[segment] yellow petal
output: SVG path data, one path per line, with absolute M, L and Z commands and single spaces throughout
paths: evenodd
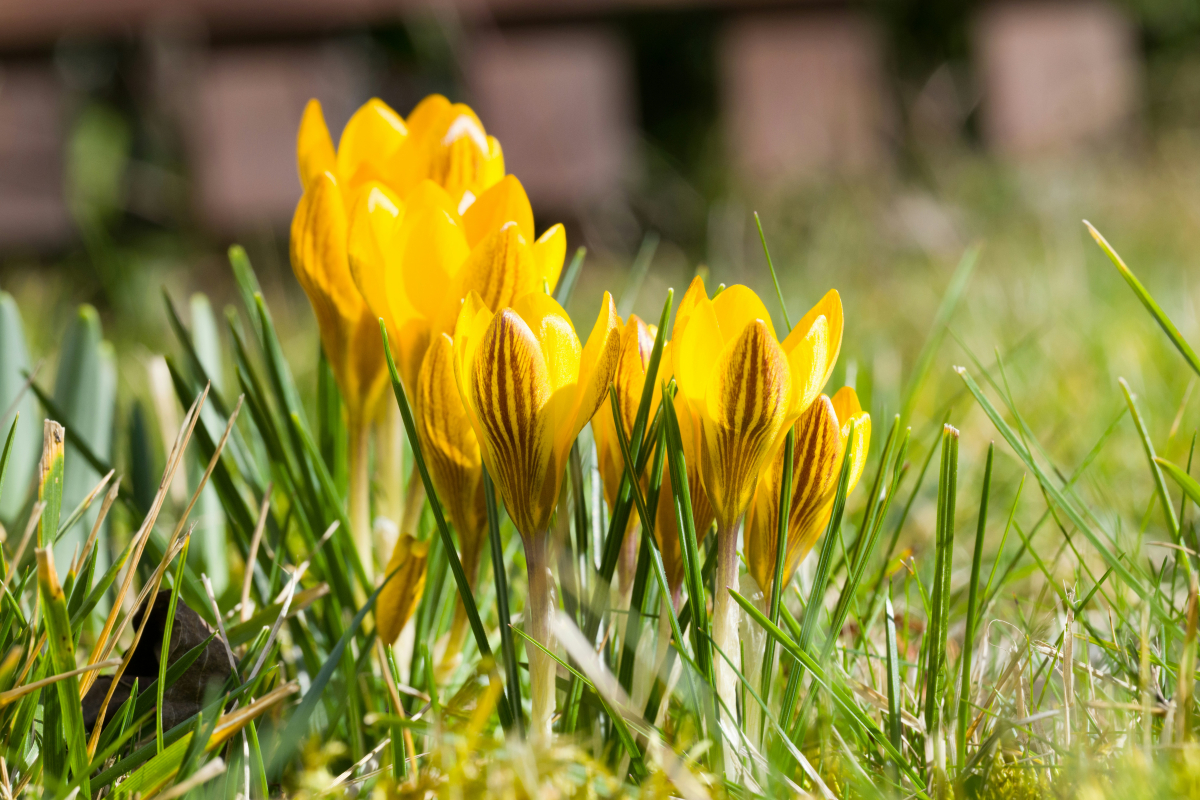
M 761 468 L 788 419 L 791 382 L 785 356 L 764 321 L 756 320 L 746 326 L 738 337 L 729 343 L 721 353 L 711 374 L 703 420 L 704 448 L 702 456 L 702 471 L 706 489 L 720 525 L 731 529 L 747 507 Z
M 839 356 L 842 339 L 844 322 L 842 305 L 839 293 L 835 290 L 831 290 L 805 314 L 782 344 L 784 351 L 790 354 L 794 345 L 798 344 L 805 336 L 818 317 L 825 316 L 827 331 L 827 343 L 824 355 L 824 371 L 820 384 L 821 388 L 827 383 Z
M 555 290 L 564 264 L 567 244 L 565 227 L 561 224 L 556 224 L 544 232 L 533 244 L 533 254 L 536 271 L 551 293 Z
M 632 314 L 623 329 L 618 367 L 613 382 L 617 395 L 625 435 L 630 438 L 646 378 L 646 371 L 654 341 L 654 329 Z M 615 502 L 620 480 L 625 470 L 624 460 L 617 435 L 610 403 L 605 399 L 591 421 L 597 450 L 598 465 L 606 500 L 611 510 Z M 656 390 L 652 399 L 651 418 L 657 405 L 660 392 Z
M 515 176 L 508 175 L 482 193 L 463 214 L 463 220 L 469 244 L 473 247 L 487 236 L 509 222 L 515 222 L 527 243 L 534 240 L 534 229 L 533 212 L 523 186 Z
M 727 341 L 737 337 L 746 326 L 757 320 L 761 320 L 765 325 L 771 337 L 777 339 L 769 313 L 759 297 L 750 288 L 740 285 L 735 285 L 727 288 L 712 300 L 713 309 L 718 321 L 723 338 Z
M 486 524 L 486 509 L 482 478 L 482 464 L 479 444 L 460 396 L 454 372 L 452 339 L 442 334 L 434 339 L 423 361 L 417 382 L 416 403 L 416 422 L 422 450 L 438 496 L 445 505 L 459 535 L 462 564 L 470 581 L 475 577 Z
M 620 360 L 622 323 L 610 293 L 606 291 L 603 296 L 600 310 L 580 357 L 578 372 L 577 398 L 574 404 L 573 423 L 564 424 L 557 432 L 558 436 L 557 448 L 563 457 L 578 434 L 607 399 L 608 386 L 613 380 Z
M 792 499 L 787 522 L 788 530 L 784 564 L 784 582 L 788 581 L 803 557 L 809 552 L 824 529 L 830 504 L 835 493 L 842 451 L 842 444 L 837 417 L 830 399 L 822 394 L 794 424 L 795 446 L 793 453 Z M 769 479 L 761 484 L 756 495 L 753 509 L 747 519 L 745 550 L 750 571 L 764 591 L 770 591 L 773 581 L 777 535 L 778 504 L 785 452 L 782 447 L 775 457 L 768 473 Z
M 465 192 L 470 192 L 473 200 L 488 187 L 487 180 L 493 176 L 486 170 L 492 146 L 479 119 L 469 107 L 463 104 L 455 104 L 445 111 L 430 131 L 425 154 L 427 164 L 424 176 L 444 187 L 450 195 L 461 202 Z
M 544 532 L 557 497 L 561 475 L 550 472 L 554 434 L 551 423 L 544 411 L 550 396 L 550 381 L 537 336 L 515 310 L 505 309 L 495 315 L 474 352 L 462 377 L 470 380 L 464 398 L 480 424 L 486 464 L 500 489 L 510 516 L 526 541 Z
M 713 369 L 716 363 L 716 355 L 722 352 L 725 343 L 720 326 L 711 302 L 705 293 L 702 278 L 696 277 L 684 297 L 676 314 L 672 337 L 672 370 L 680 393 L 688 403 L 694 414 L 699 413 L 703 405 Z
M 802 336 L 796 336 L 797 327 L 785 342 L 793 346 L 787 355 L 792 381 L 792 393 L 790 401 L 790 414 L 795 415 L 807 409 L 819 394 L 825 383 L 831 367 L 829 326 L 826 318 L 822 314 L 813 320 Z
M 869 414 L 865 413 L 853 388 L 844 386 L 833 397 L 831 402 L 840 425 L 840 434 L 844 452 L 851 453 L 854 460 L 851 465 L 849 491 L 856 486 L 864 470 L 868 453 L 871 431 L 871 422 Z M 853 442 L 847 441 L 851 435 L 850 427 L 854 424 Z
M 451 105 L 448 99 L 440 94 L 431 94 L 422 99 L 409 115 L 406 122 L 411 136 L 417 138 L 425 136 L 440 118 L 444 115 Z
M 373 319 L 383 318 L 389 329 L 389 336 L 396 336 L 395 325 L 386 293 L 386 275 L 398 267 L 396 250 L 393 243 L 404 217 L 404 203 L 389 188 L 378 182 L 370 182 L 362 188 L 350 220 L 348 238 L 348 251 L 351 274 L 355 284 L 370 308 Z
M 372 98 L 355 112 L 343 130 L 337 150 L 337 168 L 339 176 L 346 186 L 360 185 L 370 180 L 385 180 L 387 164 L 406 138 L 409 131 L 403 119 L 384 102 L 376 98 Z
M 461 228 L 453 217 L 440 208 L 420 207 L 410 204 L 400 232 L 392 244 L 398 254 L 399 268 L 388 271 L 385 280 L 387 299 L 396 327 L 398 364 L 408 388 L 413 390 L 421 360 L 453 290 L 458 272 L 469 253 Z
M 490 233 L 474 247 L 458 274 L 459 285 L 456 294 L 461 297 L 474 290 L 489 308 L 497 309 L 513 305 L 516 300 L 524 295 L 541 289 L 530 249 L 517 224 L 510 221 Z
M 294 217 L 291 234 L 291 260 L 296 277 L 309 298 L 318 321 L 323 346 L 348 403 L 355 404 L 359 389 L 351 367 L 350 333 L 367 309 L 350 275 L 347 254 L 347 218 L 340 189 L 330 172 L 314 178 L 312 186 L 303 196 Z
M 505 163 L 502 149 L 499 141 L 493 136 L 488 135 L 487 139 L 488 143 L 488 152 L 484 165 L 481 182 L 481 188 L 490 187 L 502 179 L 505 173 Z
M 428 542 L 415 540 L 411 535 L 404 533 L 399 536 L 388 563 L 384 574 L 391 577 L 380 593 L 376 608 L 376 620 L 380 640 L 388 645 L 394 643 L 419 602 L 425 585 Z
M 312 98 L 306 106 L 298 133 L 297 150 L 298 168 L 302 187 L 307 191 L 317 178 L 326 172 L 336 171 L 336 158 L 331 138 L 318 100 Z

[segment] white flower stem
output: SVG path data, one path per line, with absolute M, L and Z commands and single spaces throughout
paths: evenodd
M 712 640 L 714 644 L 730 661 L 737 663 L 740 656 L 740 648 L 738 644 L 738 607 L 728 590 L 739 590 L 739 566 L 737 554 L 739 523 L 729 526 L 718 526 L 717 541 L 718 545 Z M 736 698 L 737 680 L 735 673 L 719 653 L 714 658 L 714 669 L 717 694 L 723 705 L 719 710 L 724 726 L 733 729 L 738 727 Z M 726 774 L 733 774 L 736 769 L 736 758 L 733 748 L 726 747 Z
M 356 548 L 368 578 L 373 577 L 374 566 L 370 512 L 369 427 L 358 415 L 351 414 L 348 423 L 349 438 L 348 447 L 349 472 L 348 479 L 349 501 L 349 519 Z
M 548 565 L 547 548 L 549 536 L 545 533 L 540 533 L 524 541 L 528 575 L 528 599 L 525 614 L 525 633 L 551 653 L 556 647 L 550 624 L 552 611 L 556 604 L 553 578 Z M 556 695 L 556 663 L 548 654 L 535 646 L 528 646 L 526 650 L 529 662 L 532 705 L 530 732 L 534 741 L 549 745 L 552 737 L 551 722 L 555 711 Z

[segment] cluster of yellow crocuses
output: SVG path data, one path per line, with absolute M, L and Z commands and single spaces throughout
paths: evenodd
M 297 154 L 304 192 L 291 227 L 291 264 L 317 316 L 323 349 L 344 397 L 351 448 L 350 517 L 359 554 L 368 570 L 373 566 L 367 443 L 370 423 L 380 412 L 386 373 L 378 321 L 383 319 L 405 390 L 413 403 L 420 446 L 436 490 L 457 532 L 464 571 L 474 584 L 486 527 L 482 467 L 487 469 L 523 542 L 530 581 L 523 622 L 527 635 L 553 650 L 550 619 L 556 601 L 548 551 L 550 527 L 571 445 L 591 420 L 606 497 L 612 504 L 624 467 L 614 425 L 631 430 L 657 331 L 634 316 L 622 321 L 607 291 L 586 342 L 581 342 L 568 315 L 550 295 L 562 270 L 567 240 L 561 224 L 536 234 L 531 206 L 517 177 L 505 174 L 502 150 L 471 109 L 435 94 L 403 118 L 380 100 L 368 101 L 348 122 L 335 149 L 317 101 L 311 101 L 301 123 Z M 857 481 L 865 459 L 870 425 L 851 388 L 829 398 L 821 395 L 840 350 L 843 314 L 837 292 L 829 292 L 781 342 L 760 299 L 748 288 L 733 285 L 710 300 L 697 277 L 680 303 L 658 381 L 673 379 L 696 529 L 701 536 L 717 523 L 718 579 L 713 638 L 721 647 L 734 641 L 736 609 L 725 587 L 738 588 L 738 529 L 745 518 L 744 551 L 757 588 L 768 592 L 773 573 L 785 433 L 795 426 L 793 487 L 783 571 L 786 581 L 827 523 L 843 455 L 853 452 L 852 481 Z M 423 589 L 426 547 L 402 529 L 386 571 L 394 576 L 380 597 L 377 620 L 381 638 L 392 642 L 412 613 Z M 675 604 L 680 602 L 683 566 L 668 474 L 656 512 L 655 537 L 662 551 Z M 554 661 L 536 648 L 529 648 L 533 731 L 548 736 L 555 703 Z M 719 669 L 720 695 L 732 696 L 732 673 Z M 623 419 L 615 421 L 606 397 L 614 384 Z

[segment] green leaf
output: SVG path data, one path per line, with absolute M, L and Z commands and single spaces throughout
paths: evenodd
M 43 606 L 50 659 L 56 673 L 70 672 L 76 668 L 73 637 L 65 597 L 55 569 L 52 550 L 40 548 L 37 552 L 39 589 Z M 85 796 L 89 795 L 87 741 L 79 695 L 78 676 L 72 676 L 59 681 L 55 685 L 67 748 L 68 760 Z
M 31 367 L 20 311 L 14 298 L 6 292 L 0 292 L 0 415 L 16 414 L 9 434 L 13 442 L 4 493 L 0 493 L 0 517 L 9 522 L 19 515 L 26 503 L 35 474 L 38 455 L 40 430 L 35 395 L 27 389 Z M 6 417 L 0 417 L 0 424 L 9 422 Z

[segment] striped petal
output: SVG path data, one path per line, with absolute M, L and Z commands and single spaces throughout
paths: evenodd
M 508 222 L 494 230 L 475 245 L 458 274 L 458 290 L 453 294 L 462 297 L 474 290 L 489 308 L 497 309 L 513 305 L 515 300 L 531 292 L 542 292 L 531 250 L 517 223 Z
M 391 576 L 378 597 L 376 608 L 376 620 L 380 640 L 388 645 L 395 642 L 404 626 L 412 615 L 423 593 L 426 580 L 426 568 L 429 545 L 428 541 L 417 541 L 411 534 L 403 533 L 399 537 L 384 572 L 385 576 Z
M 500 489 L 510 516 L 526 541 L 544 532 L 552 510 L 561 476 L 547 475 L 553 456 L 553 430 L 544 409 L 551 396 L 550 375 L 543 358 L 538 338 L 518 313 L 512 309 L 504 309 L 493 317 L 472 355 L 462 376 L 468 380 L 465 399 L 478 421 L 486 462 Z
M 702 456 L 702 472 L 706 489 L 721 527 L 731 529 L 748 506 L 759 472 L 786 422 L 791 384 L 786 358 L 765 322 L 755 319 L 721 352 L 710 378 L 703 421 L 704 450 Z
M 369 181 L 386 179 L 388 164 L 409 134 L 404 119 L 379 98 L 372 98 L 355 112 L 344 128 L 337 148 L 337 169 L 339 177 L 349 187 L 357 187 Z
M 336 172 L 336 156 L 330 135 L 323 116 L 321 105 L 315 98 L 308 102 L 303 114 L 297 140 L 297 152 L 298 168 L 302 187 L 307 191 L 325 172 Z
M 441 335 L 434 339 L 425 357 L 418 377 L 416 399 L 418 436 L 439 498 L 444 502 L 459 536 L 462 562 L 469 580 L 474 582 L 486 523 L 486 509 L 482 478 L 482 464 L 479 443 L 460 396 L 454 372 L 453 344 L 449 336 Z

